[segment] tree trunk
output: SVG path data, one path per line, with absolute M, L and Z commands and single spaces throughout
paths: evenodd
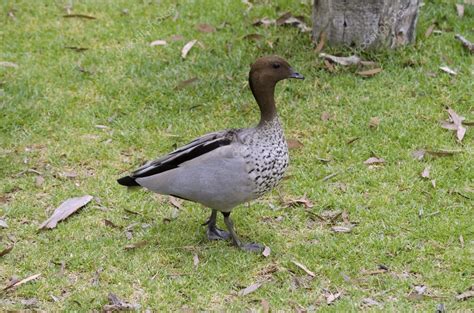
M 313 40 L 318 42 L 324 35 L 327 44 L 335 46 L 339 45 L 343 45 L 362 48 L 376 48 L 385 47 L 394 48 L 411 43 L 415 40 L 415 31 L 420 0 L 314 0 L 313 15 Z

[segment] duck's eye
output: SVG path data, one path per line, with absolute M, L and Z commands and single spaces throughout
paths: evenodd
M 273 63 L 272 66 L 275 70 L 276 69 L 280 68 L 280 64 L 278 63 Z

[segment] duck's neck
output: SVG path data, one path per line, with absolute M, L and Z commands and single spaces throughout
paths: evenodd
M 266 82 L 262 83 L 257 77 L 250 75 L 249 80 L 249 84 L 255 99 L 259 107 L 261 114 L 260 121 L 257 127 L 261 127 L 277 118 L 277 113 L 274 96 L 275 84 Z

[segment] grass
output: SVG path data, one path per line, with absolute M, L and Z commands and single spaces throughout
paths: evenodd
M 70 310 L 101 310 L 110 291 L 127 301 L 140 304 L 142 309 L 248 310 L 261 308 L 261 299 L 266 299 L 273 310 L 320 309 L 327 311 L 354 311 L 363 308 L 363 298 L 372 298 L 381 304 L 370 309 L 389 311 L 434 311 L 441 302 L 449 312 L 472 310 L 473 301 L 456 301 L 455 296 L 473 286 L 473 191 L 474 170 L 472 129 L 460 144 L 451 132 L 438 126 L 447 116 L 444 106 L 449 106 L 472 122 L 474 93 L 472 57 L 452 37 L 459 32 L 472 39 L 473 6 L 467 5 L 464 18 L 457 17 L 453 1 L 425 1 L 419 16 L 417 45 L 389 52 L 360 52 L 364 58 L 379 62 L 385 71 L 367 80 L 355 74 L 356 69 L 337 67 L 335 73 L 328 72 L 313 50 L 308 34 L 301 34 L 294 28 L 252 28 L 252 20 L 265 16 L 274 18 L 284 11 L 311 16 L 310 1 L 257 1 L 246 14 L 246 5 L 237 1 L 74 1 L 73 12 L 93 15 L 98 19 L 62 18 L 67 1 L 3 1 L 1 5 L 0 60 L 18 63 L 18 68 L 0 67 L 1 95 L 0 133 L 1 217 L 10 226 L 0 230 L 0 251 L 14 241 L 14 249 L 0 259 L 0 282 L 5 286 L 11 277 L 24 278 L 40 272 L 41 278 L 0 294 L 0 307 L 8 310 L 25 309 L 24 299 L 37 298 L 36 308 L 47 311 Z M 286 58 L 307 80 L 281 82 L 277 88 L 277 101 L 287 137 L 299 139 L 305 146 L 291 151 L 290 177 L 265 198 L 235 210 L 233 216 L 238 233 L 245 239 L 264 243 L 273 249 L 269 257 L 238 251 L 225 242 L 207 242 L 202 224 L 210 213 L 195 203 L 185 203 L 177 218 L 166 224 L 162 220 L 173 215 L 173 208 L 165 197 L 157 197 L 145 191 L 129 192 L 114 182 L 121 174 L 206 132 L 233 127 L 244 127 L 256 123 L 258 112 L 247 86 L 248 65 L 260 55 L 277 54 Z M 98 198 L 53 230 L 37 232 L 37 228 L 64 199 L 87 194 Z M 333 233 L 329 225 L 311 217 L 329 210 L 345 211 L 356 226 L 351 233 Z M 410 153 L 419 148 L 462 150 L 454 156 L 414 160 Z M 285 207 L 280 201 L 305 196 L 313 202 L 313 208 Z M 200 40 L 185 60 L 180 58 L 181 47 L 192 38 Z M 387 160 L 385 165 L 370 168 L 362 163 L 374 154 Z M 244 297 L 237 296 L 238 291 L 256 282 L 264 282 L 260 289 Z M 194 28 L 199 22 L 219 26 L 217 33 L 200 33 Z M 425 38 L 424 33 L 435 19 L 443 33 Z M 409 294 L 415 286 L 426 285 L 426 295 L 414 300 Z M 180 81 L 198 76 L 198 82 L 180 90 L 173 89 Z M 316 274 L 312 280 L 293 264 L 296 259 Z M 259 33 L 266 38 L 259 43 L 241 39 L 248 33 Z M 454 78 L 437 69 L 445 64 L 460 71 Z M 343 293 L 332 305 L 326 305 L 324 293 Z M 44 184 L 37 186 L 35 173 L 19 173 L 32 168 L 42 173 Z M 146 246 L 125 252 L 124 245 L 147 240 Z M 368 275 L 364 272 L 376 270 L 381 263 L 390 269 L 387 273 Z M 149 47 L 150 41 L 168 38 L 168 46 Z M 347 55 L 355 51 L 326 48 L 327 53 Z M 371 117 L 379 117 L 380 125 L 374 129 L 367 126 Z M 421 179 L 420 174 L 427 165 L 431 168 L 430 179 Z M 76 171 L 76 178 L 63 178 L 61 172 Z M 133 239 L 127 239 L 123 229 L 131 225 Z M 178 34 L 184 37 L 180 42 L 169 41 L 170 36 Z M 323 111 L 333 116 L 329 121 L 320 121 Z M 89 48 L 81 53 L 67 48 L 68 46 Z M 120 228 L 105 227 L 104 219 L 111 221 Z M 197 268 L 192 263 L 194 254 L 201 260 Z M 321 180 L 334 172 L 339 174 L 326 182 Z M 327 164 L 317 158 L 331 158 Z M 354 136 L 360 139 L 347 145 Z

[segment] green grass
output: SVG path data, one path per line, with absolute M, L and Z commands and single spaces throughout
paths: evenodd
M 474 6 L 466 5 L 465 17 L 458 19 L 453 2 L 426 1 L 419 15 L 417 44 L 394 52 L 362 52 L 364 58 L 379 62 L 385 71 L 367 80 L 355 74 L 356 69 L 336 67 L 336 73 L 328 72 L 314 51 L 308 36 L 292 28 L 252 28 L 252 20 L 265 16 L 273 18 L 286 11 L 311 16 L 310 1 L 257 1 L 247 15 L 246 5 L 236 1 L 74 1 L 73 13 L 94 15 L 96 20 L 62 18 L 67 1 L 3 1 L 1 5 L 0 60 L 18 63 L 18 68 L 0 67 L 0 155 L 1 199 L 0 216 L 10 227 L 0 230 L 0 251 L 13 240 L 15 248 L 0 259 L 0 285 L 5 285 L 12 276 L 23 278 L 41 272 L 41 278 L 0 294 L 1 309 L 23 309 L 22 299 L 36 298 L 40 310 L 101 310 L 110 291 L 126 300 L 151 309 L 241 310 L 260 309 L 262 299 L 268 300 L 272 309 L 314 308 L 329 311 L 358 311 L 364 298 L 372 298 L 384 305 L 374 310 L 401 311 L 433 311 L 440 302 L 450 311 L 472 309 L 473 301 L 456 301 L 454 296 L 468 289 L 474 282 L 473 135 L 470 128 L 461 144 L 455 140 L 453 133 L 438 126 L 447 116 L 444 106 L 451 107 L 470 121 L 474 120 L 473 58 L 453 38 L 458 31 L 472 40 Z M 231 127 L 244 127 L 256 123 L 258 111 L 247 85 L 248 65 L 259 56 L 276 53 L 288 59 L 292 66 L 308 78 L 304 81 L 285 81 L 277 86 L 277 101 L 287 137 L 300 139 L 305 147 L 291 151 L 290 177 L 265 198 L 235 210 L 233 216 L 237 231 L 244 239 L 264 243 L 273 249 L 269 257 L 240 252 L 225 242 L 207 242 L 202 224 L 210 212 L 194 203 L 185 203 L 177 219 L 165 224 L 163 219 L 172 215 L 173 208 L 166 199 L 144 191 L 129 192 L 115 182 L 121 174 L 204 133 Z M 99 198 L 53 230 L 37 232 L 37 227 L 65 199 L 86 194 Z M 319 214 L 326 210 L 347 211 L 350 221 L 358 223 L 351 233 L 336 233 L 307 211 Z M 418 148 L 463 150 L 455 156 L 414 160 L 410 154 Z M 302 207 L 285 208 L 280 200 L 305 196 L 315 204 L 310 210 Z M 160 47 L 149 47 L 152 40 L 167 39 L 179 33 L 185 39 Z M 184 61 L 179 55 L 183 44 L 196 38 L 203 46 L 196 45 Z M 427 285 L 427 296 L 414 301 L 408 295 L 415 285 Z M 240 298 L 236 293 L 251 283 L 266 281 L 256 292 Z M 104 226 L 104 218 L 124 228 L 134 223 L 132 240 L 127 239 L 123 230 Z M 385 159 L 387 164 L 371 169 L 362 162 L 374 154 Z M 227 25 L 208 35 L 194 29 L 199 22 L 216 26 Z M 325 290 L 343 292 L 341 297 L 328 307 L 323 296 Z M 317 275 L 311 281 L 291 261 L 302 262 Z M 425 38 L 424 33 L 435 19 L 443 33 Z M 28 169 L 37 169 L 45 179 L 44 185 L 36 186 L 34 173 L 17 174 Z M 173 89 L 180 81 L 198 76 L 199 82 L 180 90 Z M 255 43 L 241 38 L 250 32 L 264 35 L 266 40 Z M 364 271 L 376 270 L 381 263 L 391 270 L 386 274 L 364 275 Z M 123 246 L 146 239 L 145 247 L 126 252 Z M 437 69 L 446 64 L 460 72 L 455 78 Z M 419 175 L 429 165 L 436 187 Z M 367 127 L 371 116 L 382 120 L 377 129 Z M 79 175 L 74 179 L 62 178 L 61 172 L 73 170 Z M 358 51 L 326 49 L 327 53 L 347 55 Z M 329 112 L 333 118 L 324 122 L 320 119 L 321 112 Z M 83 52 L 70 51 L 67 46 L 89 48 Z M 193 267 L 193 254 L 199 256 L 199 267 Z M 321 178 L 337 172 L 337 176 L 324 182 Z M 321 163 L 317 158 L 331 158 L 330 163 Z M 353 137 L 361 138 L 350 145 L 345 143 Z M 301 287 L 295 287 L 295 278 L 303 281 Z M 91 283 L 99 270 L 98 284 Z M 138 215 L 125 213 L 125 209 L 134 210 Z M 14 20 L 6 14 L 13 9 Z

